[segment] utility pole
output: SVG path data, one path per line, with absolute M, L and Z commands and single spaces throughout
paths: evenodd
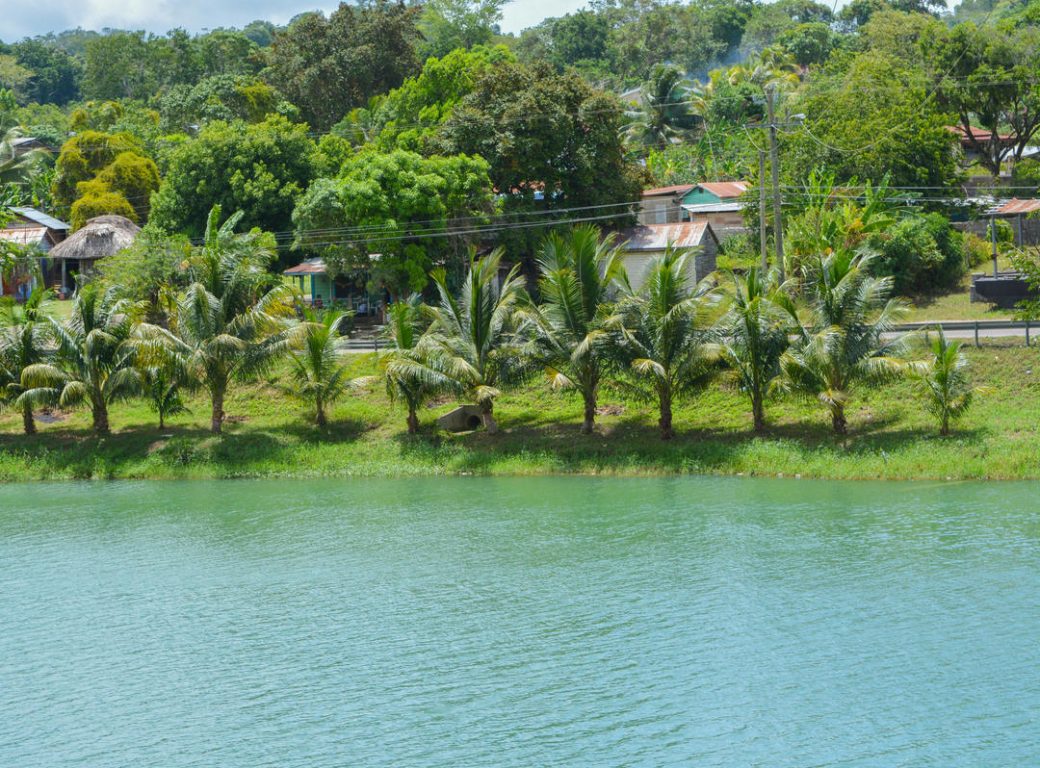
M 990 227 L 992 250 L 993 274 L 994 278 L 998 278 L 998 250 L 996 224 L 996 217 L 991 214 L 990 221 Z
M 766 200 L 766 154 L 764 150 L 759 150 L 759 219 L 761 267 L 763 278 L 768 271 L 767 223 Z
M 775 106 L 776 86 L 771 84 L 765 89 L 769 132 L 773 195 L 774 219 L 774 235 L 777 263 L 781 284 L 785 278 L 782 217 L 781 208 L 782 203 L 779 181 L 779 167 L 777 137 L 777 127 L 775 119 Z

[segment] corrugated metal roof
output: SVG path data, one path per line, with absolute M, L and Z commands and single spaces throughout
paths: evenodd
M 288 275 L 303 275 L 326 274 L 326 266 L 324 260 L 319 258 L 313 258 L 306 260 L 300 264 L 285 270 L 283 274 Z
M 741 181 L 735 181 L 731 182 L 707 182 L 696 185 L 722 199 L 733 199 L 741 196 L 748 190 L 748 183 Z
M 684 222 L 682 223 L 639 226 L 621 231 L 621 241 L 628 241 L 624 248 L 629 251 L 663 251 L 670 245 L 679 248 L 688 248 L 703 245 L 706 235 L 715 236 L 706 222 Z
M 992 212 L 995 216 L 1025 214 L 1040 211 L 1040 199 L 1029 199 L 1021 200 L 1013 197 L 1011 200 L 997 207 Z
M 12 207 L 10 210 L 18 215 L 28 219 L 48 228 L 61 231 L 66 231 L 70 229 L 70 225 L 36 209 L 27 207 Z
M 643 191 L 642 197 L 654 197 L 672 195 L 683 195 L 692 189 L 694 185 L 686 184 L 688 185 L 677 185 L 648 189 Z
M 48 231 L 46 227 L 17 227 L 19 228 L 0 229 L 0 240 L 13 243 L 24 246 L 39 245 L 45 241 Z
M 683 205 L 682 208 L 691 213 L 710 213 L 737 212 L 741 211 L 745 206 L 744 202 L 723 202 L 711 204 Z

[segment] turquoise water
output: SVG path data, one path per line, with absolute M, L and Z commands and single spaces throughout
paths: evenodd
M 870 484 L 708 479 L 440 479 L 398 481 L 139 483 L 0 487 L 0 767 L 98 767 L 565 766 L 1040 766 L 1040 528 L 1036 485 Z

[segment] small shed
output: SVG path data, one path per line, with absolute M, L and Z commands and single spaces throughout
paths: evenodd
M 45 257 L 54 247 L 65 239 L 70 228 L 68 224 L 36 209 L 28 207 L 15 207 L 10 210 L 14 215 L 0 230 L 0 240 L 22 248 L 32 249 L 37 255 Z M 25 298 L 34 286 L 35 280 L 31 274 L 17 274 L 8 276 L 6 280 L 0 274 L 0 296 L 13 294 L 20 298 Z M 57 279 L 51 259 L 43 258 L 40 265 L 45 281 L 49 283 Z
M 643 225 L 621 231 L 619 238 L 624 252 L 624 264 L 633 287 L 638 289 L 643 283 L 652 260 L 664 254 L 669 247 L 695 250 L 696 255 L 690 262 L 691 273 L 690 278 L 696 283 L 715 271 L 719 241 L 710 224 L 703 222 L 683 222 L 676 224 L 654 225 Z
M 60 284 L 63 292 L 69 292 L 72 287 L 68 276 L 78 274 L 87 275 L 93 271 L 98 260 L 111 256 L 132 245 L 141 231 L 139 227 L 129 219 L 118 215 L 105 215 L 89 219 L 85 225 L 51 250 L 50 256 L 60 267 Z

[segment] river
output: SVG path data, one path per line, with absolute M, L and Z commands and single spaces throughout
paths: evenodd
M 892 484 L 740 479 L 438 478 L 434 479 L 0 485 L 0 767 L 327 768 L 334 766 L 645 766 L 952 767 L 1040 765 L 1040 516 L 1036 484 Z

